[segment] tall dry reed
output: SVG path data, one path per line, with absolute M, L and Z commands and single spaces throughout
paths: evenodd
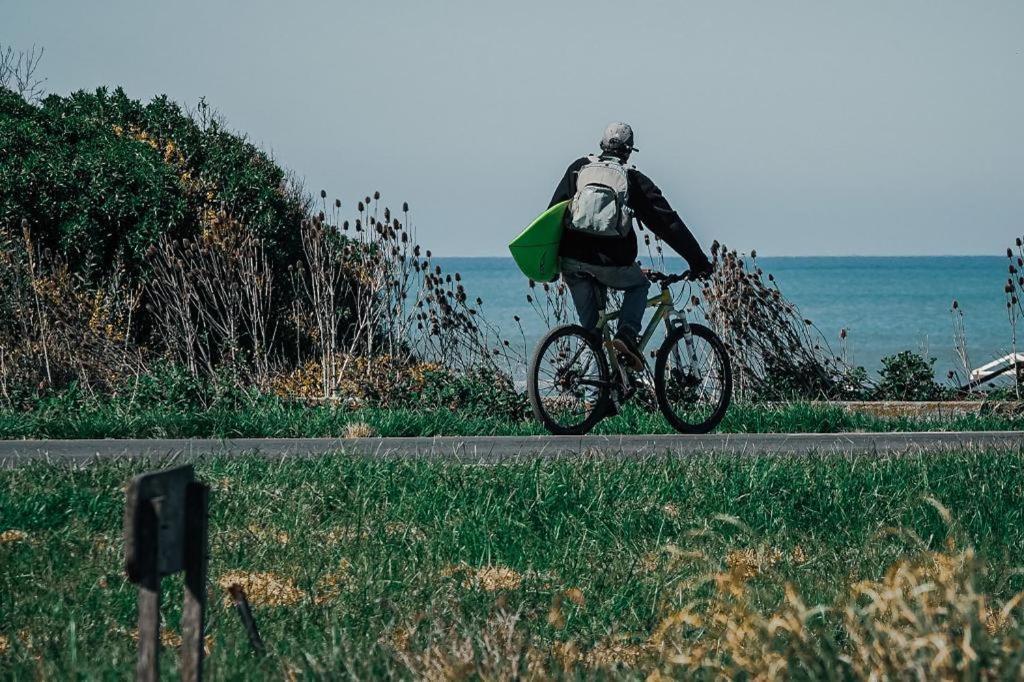
M 142 293 L 138 286 L 130 284 L 116 272 L 100 287 L 91 287 L 76 275 L 58 255 L 37 246 L 27 224 L 23 221 L 18 232 L 0 225 L 0 351 L 0 398 L 8 407 L 74 381 L 83 391 L 108 390 L 143 371 L 145 352 L 132 343 L 133 328 Z

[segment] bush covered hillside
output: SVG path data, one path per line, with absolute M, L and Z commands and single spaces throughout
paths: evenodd
M 66 391 L 82 397 L 126 397 L 134 405 L 143 383 L 156 383 L 156 400 L 184 382 L 193 387 L 199 405 L 247 402 L 254 394 L 341 399 L 342 405 L 398 402 L 415 407 L 421 393 L 457 394 L 459 401 L 472 403 L 482 396 L 521 415 L 522 403 L 497 365 L 509 367 L 508 350 L 480 314 L 481 299 L 469 297 L 458 273 L 446 274 L 415 241 L 406 204 L 395 214 L 381 204 L 379 191 L 343 207 L 341 200 L 307 196 L 267 154 L 225 126 L 204 102 L 191 112 L 161 96 L 144 105 L 117 89 L 31 100 L 0 86 L 0 284 L 0 406 L 17 410 Z
M 206 229 L 217 211 L 223 210 L 274 245 L 273 253 L 279 258 L 297 260 L 300 248 L 297 226 L 304 213 L 303 199 L 286 182 L 286 173 L 263 152 L 241 136 L 231 132 L 202 104 L 193 116 L 162 95 L 146 105 L 131 99 L 119 88 L 113 91 L 78 92 L 66 97 L 51 95 L 35 106 L 10 90 L 0 89 L 0 145 L 5 153 L 0 158 L 0 222 L 16 225 L 25 218 L 40 246 L 59 250 L 74 270 L 96 280 L 119 262 L 134 273 L 140 270 L 147 248 L 163 235 L 175 238 L 197 237 Z

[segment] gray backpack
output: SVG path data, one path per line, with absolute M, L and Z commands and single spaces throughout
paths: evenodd
M 632 229 L 632 211 L 628 206 L 628 182 L 626 166 L 617 159 L 589 156 L 589 163 L 580 169 L 577 180 L 577 191 L 571 203 L 569 228 L 588 235 L 604 237 L 625 237 Z

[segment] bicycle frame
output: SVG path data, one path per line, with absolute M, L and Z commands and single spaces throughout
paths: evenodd
M 679 367 L 687 366 L 692 377 L 698 376 L 692 337 L 688 320 L 683 312 L 675 308 L 671 291 L 664 286 L 659 294 L 648 299 L 646 307 L 655 309 L 654 315 L 639 339 L 638 344 L 641 353 L 645 352 L 659 324 L 664 323 L 667 331 L 672 332 L 674 325 L 683 328 L 684 342 L 688 357 L 685 364 L 679 356 L 678 348 L 673 348 L 674 360 Z M 610 342 L 609 322 L 618 318 L 620 314 L 618 310 L 607 312 L 602 309 L 599 313 L 597 327 L 607 347 Z M 617 354 L 609 351 L 608 356 L 615 373 L 626 383 L 625 371 L 618 361 Z

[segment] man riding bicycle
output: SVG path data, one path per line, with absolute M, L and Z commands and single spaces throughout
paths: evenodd
M 613 346 L 639 370 L 644 364 L 638 342 L 650 283 L 637 263 L 638 245 L 632 222 L 634 216 L 687 261 L 692 277 L 705 278 L 712 272 L 712 264 L 690 231 L 653 182 L 633 166 L 625 165 L 634 150 L 632 129 L 626 123 L 612 123 L 606 129 L 600 143 L 601 154 L 577 159 L 568 167 L 551 200 L 550 206 L 571 199 L 566 226 L 559 250 L 561 275 L 569 289 L 582 326 L 591 332 L 597 328 L 599 310 L 607 288 L 623 291 L 623 303 Z

